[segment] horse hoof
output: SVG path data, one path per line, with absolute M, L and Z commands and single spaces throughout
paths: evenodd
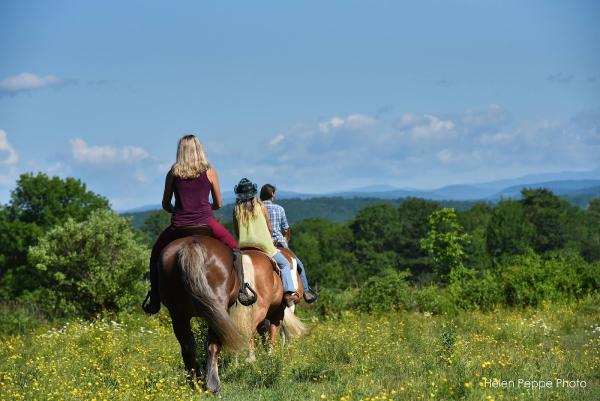
M 219 393 L 220 389 L 220 383 L 214 383 L 208 382 L 205 387 L 206 389 L 207 390 L 214 394 L 215 394 Z

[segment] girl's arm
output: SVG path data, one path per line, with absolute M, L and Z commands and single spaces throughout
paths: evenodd
M 232 220 L 233 224 L 234 232 L 237 238 L 239 238 L 239 229 L 238 222 L 236 217 L 235 208 L 233 211 L 233 218 Z
M 273 231 L 272 224 L 271 224 L 267 209 L 266 208 L 264 205 L 261 205 L 261 208 L 264 216 L 266 220 L 269 231 L 271 234 Z
M 219 210 L 222 206 L 222 199 L 219 182 L 217 172 L 213 168 L 209 168 L 207 172 L 207 176 L 211 184 L 211 192 L 213 201 L 211 205 L 212 210 Z
M 173 207 L 171 201 L 173 194 L 173 177 L 170 170 L 166 177 L 162 203 L 162 208 L 169 213 L 173 213 Z

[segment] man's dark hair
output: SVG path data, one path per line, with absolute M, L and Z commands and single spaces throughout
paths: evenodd
M 260 197 L 261 201 L 269 200 L 272 198 L 276 191 L 276 187 L 270 184 L 266 184 L 262 186 L 260 193 Z

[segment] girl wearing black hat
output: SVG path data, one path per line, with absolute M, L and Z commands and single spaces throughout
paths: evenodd
M 238 235 L 240 248 L 248 247 L 252 247 L 260 249 L 275 260 L 280 268 L 284 294 L 284 300 L 288 306 L 292 306 L 300 299 L 295 290 L 292 280 L 290 263 L 285 257 L 274 245 L 271 238 L 271 228 L 266 208 L 257 197 L 257 186 L 249 180 L 244 177 L 234 189 L 236 196 L 236 203 L 233 220 L 235 233 Z

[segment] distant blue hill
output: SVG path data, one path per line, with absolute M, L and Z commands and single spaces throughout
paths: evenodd
M 473 201 L 477 200 L 496 201 L 501 198 L 519 198 L 521 189 L 526 187 L 547 188 L 555 193 L 568 199 L 577 199 L 576 205 L 585 206 L 588 200 L 597 195 L 597 189 L 600 185 L 600 168 L 591 171 L 577 172 L 564 172 L 526 175 L 521 177 L 474 184 L 450 185 L 431 190 L 419 189 L 396 188 L 389 185 L 381 185 L 377 184 L 343 191 L 339 191 L 323 194 L 315 194 L 286 191 L 277 191 L 277 198 L 281 200 L 290 199 L 298 199 L 303 200 L 328 197 L 353 198 L 376 198 L 386 200 L 394 200 L 409 197 L 416 197 L 439 201 Z M 122 213 L 138 213 L 162 208 L 159 204 L 142 206 Z M 223 193 L 223 203 L 227 205 L 235 202 L 235 197 L 232 191 Z
M 593 188 L 600 187 L 600 180 L 569 180 L 565 181 L 557 181 L 543 182 L 532 184 L 522 184 L 509 187 L 502 190 L 494 195 L 494 198 L 516 198 L 520 197 L 521 190 L 528 187 L 545 188 L 560 196 L 560 195 L 581 194 L 587 192 L 594 192 Z

